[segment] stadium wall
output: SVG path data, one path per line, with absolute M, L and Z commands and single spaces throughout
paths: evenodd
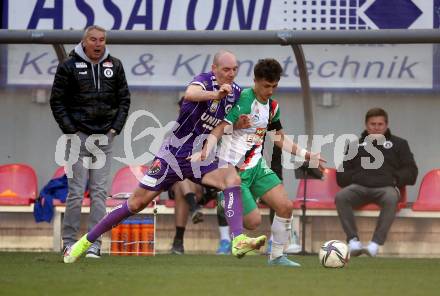
M 359 134 L 363 127 L 364 115 L 370 107 L 381 106 L 389 112 L 391 132 L 408 140 L 416 159 L 420 171 L 416 186 L 408 187 L 408 201 L 412 201 L 417 197 L 418 186 L 424 174 L 434 168 L 439 167 L 438 148 L 440 144 L 439 130 L 440 120 L 437 113 L 440 108 L 440 102 L 437 94 L 430 92 L 352 92 L 314 93 L 315 130 L 317 135 L 326 136 L 329 141 L 333 138 L 333 142 L 322 147 L 323 156 L 329 161 L 328 165 L 334 168 L 334 141 L 343 134 Z M 50 178 L 58 165 L 54 162 L 57 139 L 62 135 L 52 115 L 48 101 L 50 89 L 37 90 L 29 88 L 9 88 L 0 90 L 0 163 L 28 163 L 36 169 L 40 189 Z M 131 113 L 137 110 L 147 110 L 156 116 L 163 126 L 177 117 L 177 100 L 180 95 L 179 90 L 143 91 L 134 89 L 132 93 Z M 294 140 L 302 142 L 298 135 L 304 134 L 302 101 L 299 93 L 282 91 L 276 95 L 280 103 L 283 125 L 286 133 L 294 136 Z M 284 181 L 291 199 L 295 196 L 297 183 L 294 177 L 292 158 L 285 157 Z M 154 152 L 150 145 L 154 139 L 152 135 L 132 142 L 134 157 L 139 157 L 147 151 Z M 147 116 L 136 120 L 131 137 L 133 138 L 146 128 L 158 126 L 156 122 Z M 113 157 L 125 158 L 123 133 L 116 139 Z M 125 164 L 112 159 L 112 175 Z M 272 145 L 268 144 L 265 151 L 266 156 L 271 155 Z

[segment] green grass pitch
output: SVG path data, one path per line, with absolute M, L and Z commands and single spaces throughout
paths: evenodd
M 147 295 L 226 295 L 230 296 L 259 295 L 348 295 L 352 296 L 365 295 L 371 296 L 440 295 L 440 259 L 353 258 L 348 267 L 341 269 L 327 269 L 320 266 L 316 256 L 294 256 L 288 257 L 302 264 L 302 268 L 292 268 L 267 266 L 265 256 L 249 256 L 240 260 L 230 256 L 200 255 L 187 255 L 183 256 L 161 255 L 153 257 L 115 257 L 103 256 L 100 260 L 83 258 L 75 264 L 62 264 L 60 254 L 50 253 L 21 253 L 1 252 L 0 257 L 0 295 L 57 295 L 61 296 L 74 295 L 136 296 Z

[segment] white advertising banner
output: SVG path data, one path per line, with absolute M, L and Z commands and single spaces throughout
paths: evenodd
M 325 46 L 304 46 L 311 86 L 315 88 L 410 88 L 427 89 L 432 88 L 432 56 L 432 45 L 393 45 L 358 46 L 329 45 Z M 182 87 L 188 83 L 194 75 L 210 70 L 213 56 L 219 46 L 135 46 L 109 45 L 110 52 L 123 61 L 128 83 L 132 86 L 139 86 Z M 13 85 L 48 85 L 52 83 L 58 61 L 51 46 L 41 45 L 9 45 L 8 60 L 7 83 Z M 239 74 L 236 81 L 243 86 L 248 86 L 252 84 L 253 66 L 259 59 L 267 57 L 276 58 L 284 68 L 283 78 L 280 82 L 280 87 L 299 87 L 298 70 L 290 47 L 272 46 L 230 46 L 226 47 L 237 55 L 239 62 Z
M 430 28 L 439 27 L 438 0 L 318 0 L 297 1 L 267 0 L 106 0 L 101 1 L 83 0 L 34 0 L 8 1 L 3 2 L 3 28 L 14 29 L 82 29 L 88 25 L 97 24 L 113 30 L 277 30 L 285 29 L 306 30 L 354 30 L 400 28 Z M 434 68 L 434 45 L 372 45 L 368 46 L 328 45 L 312 45 L 304 47 L 312 88 L 404 88 L 431 89 L 437 79 Z M 135 46 L 109 45 L 111 53 L 123 61 L 130 86 L 165 87 L 182 87 L 195 75 L 203 71 L 209 71 L 213 54 L 221 48 L 217 46 Z M 58 61 L 52 47 L 47 45 L 8 45 L 3 57 L 6 62 L 4 80 L 9 85 L 51 85 Z M 275 57 L 284 67 L 284 76 L 279 87 L 299 87 L 298 72 L 291 48 L 277 45 L 256 46 L 224 46 L 236 54 L 240 62 L 238 81 L 242 86 L 249 86 L 252 81 L 252 67 L 260 58 Z M 73 46 L 67 45 L 69 51 Z

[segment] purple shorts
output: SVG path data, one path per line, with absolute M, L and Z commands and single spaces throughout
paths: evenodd
M 217 159 L 204 166 L 200 166 L 196 163 L 191 162 L 185 158 L 176 158 L 176 163 L 171 164 L 159 157 L 155 157 L 150 166 L 148 171 L 139 184 L 140 187 L 151 191 L 166 191 L 175 183 L 185 179 L 189 179 L 197 184 L 201 184 L 201 181 L 204 175 L 219 168 L 219 162 Z

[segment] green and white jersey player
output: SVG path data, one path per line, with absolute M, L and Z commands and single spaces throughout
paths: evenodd
M 268 263 L 272 265 L 301 266 L 288 259 L 283 253 L 284 248 L 289 242 L 290 238 L 291 218 L 293 207 L 289 200 L 285 189 L 277 175 L 267 166 L 262 154 L 263 141 L 267 130 L 276 130 L 274 139 L 275 145 L 295 155 L 299 155 L 308 160 L 315 160 L 320 166 L 323 161 L 318 154 L 313 154 L 300 147 L 284 135 L 280 121 L 280 112 L 277 102 L 271 98 L 278 85 L 282 71 L 281 65 L 274 59 L 262 59 L 254 66 L 254 87 L 243 91 L 239 100 L 222 122 L 212 131 L 200 155 L 193 155 L 193 159 L 199 157 L 204 160 L 220 138 L 222 139 L 219 157 L 236 166 L 240 171 L 243 204 L 244 226 L 248 229 L 254 230 L 261 222 L 261 217 L 255 201 L 259 198 L 275 211 L 275 216 L 271 228 L 273 239 L 271 252 Z M 249 116 L 251 127 L 243 129 L 233 129 L 231 135 L 222 137 L 226 130 L 227 134 L 232 128 L 233 124 L 237 122 L 240 116 Z

